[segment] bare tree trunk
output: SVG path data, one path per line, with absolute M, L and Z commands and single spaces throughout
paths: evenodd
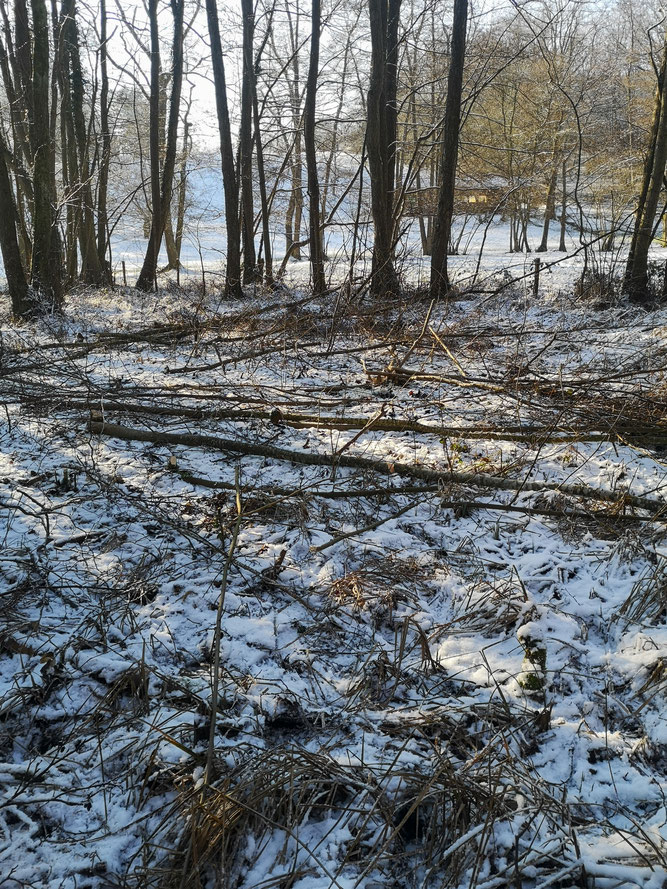
M 67 49 L 67 2 L 63 3 L 59 17 L 53 0 L 52 11 L 54 43 L 53 79 L 59 81 L 61 87 L 60 104 L 60 143 L 61 171 L 65 209 L 64 272 L 64 286 L 71 287 L 76 280 L 78 271 L 78 260 L 77 239 L 80 233 L 81 199 L 72 107 L 72 98 L 69 77 Z M 51 118 L 52 125 L 55 119 L 52 111 Z
M 162 173 L 165 158 L 167 135 L 166 131 L 167 125 L 168 87 L 171 76 L 170 72 L 160 71 L 160 96 L 159 109 L 160 119 L 159 128 L 160 150 L 160 164 Z M 165 220 L 164 227 L 164 237 L 167 259 L 166 270 L 175 270 L 178 266 L 178 261 L 172 219 L 171 199 L 169 205 L 162 207 Z
M 520 226 L 519 235 L 519 251 L 522 252 L 530 253 L 531 251 L 527 236 L 528 225 L 530 220 L 530 196 L 528 193 L 520 203 L 518 218 Z
M 270 234 L 270 210 L 266 184 L 263 148 L 261 138 L 259 108 L 256 87 L 253 92 L 253 114 L 255 133 L 255 147 L 257 155 L 257 169 L 260 197 L 262 224 L 262 241 L 264 257 L 264 276 L 265 284 L 269 287 L 274 286 L 272 248 Z
M 663 89 L 665 82 L 665 75 L 667 71 L 667 53 L 664 53 L 655 94 L 650 143 L 644 160 L 641 191 L 639 196 L 637 209 L 635 215 L 635 222 L 626 265 L 625 279 L 626 283 L 631 277 L 638 234 L 650 182 L 654 159 L 657 134 L 659 129 L 663 96 Z
M 184 0 L 171 0 L 171 4 L 174 23 L 173 54 L 171 79 L 172 83 L 166 134 L 166 144 L 162 177 L 160 226 L 165 229 L 168 218 L 171 231 L 171 208 L 174 178 L 178 151 L 178 135 L 183 75 L 183 47 L 184 35 L 183 30 L 184 8 Z M 157 235 L 159 254 L 159 231 Z
M 238 214 L 238 186 L 231 135 L 224 63 L 217 15 L 216 0 L 206 0 L 207 21 L 210 39 L 219 132 L 224 193 L 227 246 L 227 256 L 225 290 L 226 295 L 230 297 L 241 296 L 240 230 Z
M 150 121 L 152 220 L 149 242 L 141 272 L 136 285 L 138 290 L 149 291 L 154 287 L 157 271 L 159 251 L 171 200 L 177 152 L 178 129 L 183 69 L 183 30 L 184 0 L 170 0 L 174 24 L 172 74 L 172 84 L 167 131 L 166 148 L 161 185 L 160 180 L 160 139 L 159 135 L 160 67 L 157 21 L 157 0 L 148 0 L 151 24 L 151 87 L 150 102 L 151 106 Z
M 365 138 L 362 147 L 358 173 L 359 177 L 359 184 L 354 221 L 352 228 L 352 242 L 350 252 L 349 267 L 348 276 L 346 284 L 346 291 L 348 298 L 351 294 L 352 284 L 354 279 L 354 275 L 357 252 L 357 245 L 359 238 L 361 216 L 364 184 L 363 181 L 366 162 L 366 143 Z
M 65 281 L 67 286 L 71 286 L 76 280 L 78 268 L 77 236 L 80 230 L 80 200 L 77 192 L 78 174 L 78 167 L 76 157 L 74 133 L 69 90 L 64 88 L 61 100 L 60 128 L 61 138 L 61 160 L 62 176 L 66 209 L 64 254 L 65 266 Z
M 68 63 L 69 75 L 69 89 L 72 112 L 72 119 L 77 151 L 78 179 L 76 186 L 80 197 L 79 236 L 81 247 L 81 278 L 85 283 L 99 287 L 104 281 L 97 248 L 95 227 L 94 204 L 91 183 L 90 163 L 88 153 L 88 135 L 84 112 L 84 100 L 83 75 L 80 58 L 78 28 L 76 20 L 76 11 L 75 0 L 64 0 L 61 13 L 61 26 Z
M 338 150 L 338 134 L 346 97 L 346 85 L 348 74 L 348 62 L 351 49 L 351 35 L 348 35 L 344 52 L 341 80 L 339 86 L 339 100 L 333 125 L 331 137 L 331 145 L 325 165 L 323 185 L 321 192 L 321 219 L 324 220 L 326 215 L 327 199 Z M 323 247 L 323 258 L 326 258 Z
M 296 260 L 302 260 L 300 244 L 303 212 L 304 207 L 303 196 L 303 176 L 302 143 L 301 121 L 297 123 L 298 129 L 296 135 L 293 153 L 295 160 L 293 167 L 293 196 L 294 228 L 294 247 L 290 255 Z
M 189 101 L 186 111 L 183 124 L 183 137 L 181 163 L 179 172 L 177 206 L 176 221 L 175 244 L 177 262 L 180 264 L 184 229 L 184 222 L 186 202 L 187 178 L 187 167 L 191 141 L 190 134 L 190 125 L 189 118 L 191 103 Z
M 176 240 L 171 215 L 171 208 L 166 214 L 164 231 L 165 247 L 167 255 L 167 261 L 166 270 L 176 270 L 179 265 L 178 253 L 176 244 Z
M 624 283 L 624 288 L 633 300 L 644 303 L 649 299 L 648 286 L 648 253 L 653 236 L 654 222 L 664 178 L 667 159 L 667 34 L 666 34 L 660 71 L 658 79 L 651 133 L 651 141 L 644 168 L 642 187 Z
M 440 298 L 446 296 L 449 286 L 447 258 L 450 240 L 454 201 L 459 139 L 468 6 L 468 0 L 455 0 L 452 32 L 450 65 L 448 76 L 448 87 L 444 118 L 443 147 L 438 205 L 433 236 L 430 285 L 432 298 Z
M 309 245 L 312 281 L 314 293 L 320 295 L 325 291 L 326 285 L 322 252 L 322 243 L 320 221 L 320 195 L 315 138 L 315 114 L 318 76 L 319 70 L 319 56 L 321 17 L 320 0 L 312 0 L 312 25 L 309 68 L 307 82 L 304 116 L 304 142 L 306 158 L 309 205 Z
M 267 192 L 263 147 L 261 135 L 259 107 L 256 78 L 254 78 L 252 99 L 253 105 L 254 139 L 257 158 L 257 170 L 261 209 L 262 227 L 262 243 L 264 258 L 264 279 L 266 286 L 270 287 L 274 286 L 272 248 L 270 234 L 270 210 Z M 255 61 L 255 68 L 259 69 L 260 57 L 259 54 Z
M 398 102 L 397 98 L 398 78 L 398 34 L 400 19 L 401 0 L 389 0 L 388 10 L 386 55 L 386 94 L 387 106 L 386 110 L 387 122 L 388 163 L 387 178 L 391 210 L 392 226 L 395 221 L 394 214 L 394 196 L 396 184 L 396 165 L 398 138 Z
M 28 95 L 23 93 L 17 59 L 12 39 L 10 25 L 4 3 L 0 7 L 2 14 L 6 46 L 0 39 L 0 68 L 5 89 L 14 139 L 15 150 L 21 153 L 24 162 L 29 168 L 32 164 L 32 155 L 27 123 L 31 115 L 22 111 L 28 107 Z M 10 68 L 10 57 L 12 64 Z
M 548 239 L 550 226 L 550 222 L 554 215 L 555 209 L 555 198 L 558 175 L 557 154 L 557 148 L 554 147 L 551 175 L 549 181 L 547 194 L 542 236 L 541 241 L 535 252 L 546 252 L 548 249 Z
M 33 112 L 30 131 L 32 153 L 34 158 L 33 171 L 34 210 L 33 215 L 33 244 L 31 282 L 33 289 L 47 297 L 57 306 L 62 305 L 61 256 L 55 209 L 55 173 L 53 145 L 50 136 L 49 100 L 50 96 L 48 16 L 44 0 L 32 0 L 34 42 L 33 40 L 32 103 Z
M 63 204 L 65 211 L 65 221 L 63 252 L 63 283 L 66 289 L 72 286 L 77 280 L 79 258 L 78 241 L 81 231 L 81 199 L 73 115 L 68 54 L 67 49 L 67 0 L 63 0 L 59 16 L 56 7 L 56 0 L 51 0 L 53 26 L 54 56 L 52 71 L 53 80 L 57 79 L 60 85 L 60 108 L 59 123 L 61 174 L 63 189 Z M 52 110 L 51 117 L 51 125 L 56 120 Z
M 28 186 L 31 191 L 31 184 L 29 179 L 17 174 L 15 175 L 16 195 L 16 204 L 19 246 L 24 269 L 31 269 L 32 259 L 32 242 L 28 232 L 27 219 L 27 207 L 31 204 L 27 194 Z
M 3 209 L 0 213 L 0 247 L 14 317 L 24 317 L 30 314 L 32 308 L 16 232 L 17 215 L 8 171 L 5 158 L 7 153 L 7 148 L 0 134 L 0 205 Z
M 97 208 L 97 251 L 105 282 L 111 283 L 111 263 L 107 255 L 108 241 L 108 219 L 107 210 L 109 171 L 111 156 L 111 143 L 112 139 L 109 120 L 109 92 L 107 34 L 107 23 L 106 0 L 100 0 L 100 107 L 101 153 L 98 185 Z
M 300 11 L 298 1 L 296 5 L 296 15 L 294 20 L 289 0 L 285 1 L 285 10 L 289 28 L 292 72 L 290 81 L 287 68 L 286 70 L 290 100 L 292 124 L 294 139 L 291 152 L 292 160 L 290 165 L 291 175 L 291 191 L 285 217 L 285 256 L 297 260 L 301 259 L 300 241 L 303 206 L 302 177 L 303 172 L 302 155 L 302 128 L 300 108 L 300 72 L 299 49 L 299 23 Z
M 566 161 L 563 159 L 562 166 L 562 199 L 561 208 L 560 233 L 559 252 L 567 252 L 566 241 L 567 215 L 567 168 Z
M 288 202 L 285 215 L 285 256 L 293 256 L 293 245 L 295 242 L 293 225 L 294 219 L 294 192 L 292 188 Z
M 33 67 L 32 63 L 31 50 L 32 45 L 29 19 L 26 0 L 14 0 L 15 30 L 15 78 L 17 93 L 20 98 L 21 104 L 26 110 L 28 120 L 32 120 L 33 112 L 32 77 Z M 40 60 L 41 64 L 48 66 L 48 56 L 44 59 Z M 44 7 L 43 16 L 46 28 L 46 8 Z
M 432 240 L 430 226 L 427 230 L 427 225 L 423 214 L 419 211 L 418 221 L 422 251 L 424 256 L 430 256 L 432 248 Z M 416 100 L 415 91 L 413 86 L 409 104 L 409 112 L 411 120 L 413 139 L 416 145 L 418 140 L 418 131 L 416 109 Z M 421 170 L 421 161 L 417 157 L 416 183 L 418 194 L 418 199 L 421 205 L 421 191 L 422 187 Z M 421 211 L 422 207 L 420 205 L 417 210 Z
M 257 265 L 254 238 L 254 211 L 252 161 L 253 149 L 252 126 L 252 100 L 255 79 L 253 53 L 254 31 L 254 21 L 253 0 L 241 0 L 243 23 L 243 72 L 241 102 L 241 117 L 239 135 L 240 170 L 243 256 L 243 283 L 247 284 L 257 280 Z
M 159 245 L 155 234 L 161 215 L 160 160 L 160 66 L 158 16 L 158 0 L 148 0 L 148 9 L 150 28 L 150 36 L 151 58 L 149 140 L 151 194 L 151 208 L 152 220 L 147 251 L 137 285 L 138 290 L 150 291 L 155 285 L 159 251 Z
M 369 10 L 371 34 L 371 67 L 367 103 L 366 145 L 371 183 L 371 197 L 374 232 L 371 291 L 374 296 L 398 294 L 400 289 L 394 266 L 393 231 L 393 205 L 395 137 L 395 96 L 390 92 L 396 81 L 394 71 L 389 71 L 396 49 L 390 45 L 391 35 L 396 34 L 401 0 L 369 0 Z

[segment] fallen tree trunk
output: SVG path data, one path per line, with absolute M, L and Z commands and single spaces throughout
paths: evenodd
M 508 426 L 504 428 L 485 426 L 438 426 L 418 421 L 383 418 L 341 417 L 265 410 L 216 408 L 212 409 L 118 401 L 103 399 L 98 402 L 100 412 L 133 414 L 203 420 L 226 420 L 232 422 L 243 422 L 247 420 L 263 420 L 276 425 L 299 429 L 313 429 L 322 428 L 342 431 L 361 430 L 435 435 L 443 439 L 457 439 L 525 442 L 536 445 L 605 441 L 618 441 L 625 443 L 667 444 L 667 427 L 648 426 L 644 428 L 614 423 L 614 417 L 609 418 L 609 429 L 576 430 L 550 427 Z M 97 405 L 94 398 L 66 398 L 63 407 L 96 409 Z M 53 401 L 52 394 L 43 398 L 35 397 L 34 401 Z
M 442 487 L 432 484 L 416 485 L 412 484 L 395 487 L 332 489 L 275 486 L 260 488 L 250 485 L 240 486 L 241 493 L 255 497 L 265 497 L 267 502 L 256 510 L 250 510 L 249 514 L 293 497 L 339 500 L 363 498 L 385 500 L 390 496 L 419 494 L 425 496 L 442 495 Z M 441 496 L 438 505 L 443 509 L 451 509 L 460 514 L 465 514 L 477 510 L 485 510 L 564 519 L 596 520 L 602 523 L 606 520 L 626 522 L 657 521 L 667 523 L 667 516 L 656 516 L 646 519 L 627 514 L 616 515 L 603 510 L 591 511 L 563 508 L 538 507 L 461 498 L 447 499 Z M 217 490 L 236 491 L 237 487 L 234 483 L 197 476 L 186 470 L 174 466 L 173 471 L 185 482 L 193 486 Z
M 537 492 L 554 491 L 564 495 L 646 510 L 656 515 L 663 515 L 667 510 L 667 502 L 633 495 L 626 492 L 605 491 L 585 485 L 562 484 L 555 482 L 536 482 L 525 479 L 512 479 L 483 473 L 471 472 L 438 471 L 421 466 L 348 455 L 334 455 L 311 453 L 283 448 L 268 444 L 258 444 L 215 436 L 196 433 L 180 433 L 154 432 L 91 420 L 88 425 L 91 432 L 125 440 L 143 441 L 158 445 L 171 446 L 197 447 L 253 456 L 272 458 L 298 464 L 370 470 L 382 475 L 416 478 L 439 484 L 462 484 L 489 489 L 522 492 Z

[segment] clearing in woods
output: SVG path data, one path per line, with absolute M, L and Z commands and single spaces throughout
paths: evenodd
M 284 292 L 225 303 L 215 294 L 169 288 L 145 297 L 130 290 L 72 295 L 63 315 L 17 325 L 2 315 L 0 453 L 0 884 L 14 887 L 200 886 L 374 889 L 381 887 L 663 887 L 667 857 L 665 842 L 667 513 L 667 308 L 648 313 L 621 303 L 604 308 L 556 294 L 534 301 L 523 285 L 433 307 L 416 295 L 387 305 Z

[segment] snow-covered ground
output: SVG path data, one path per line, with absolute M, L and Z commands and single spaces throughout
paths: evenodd
M 290 292 L 250 295 L 241 303 L 226 303 L 214 287 L 142 296 L 130 290 L 72 295 L 63 314 L 17 325 L 2 306 L 0 461 L 0 885 L 9 887 L 206 886 L 372 889 L 388 887 L 660 888 L 666 884 L 667 475 L 667 309 L 646 312 L 616 300 L 574 297 L 575 261 L 553 266 L 534 301 L 528 279 L 493 294 L 509 263 L 530 263 L 534 257 L 500 257 L 500 242 L 487 292 L 432 308 L 416 298 L 388 306 Z M 209 751 L 216 652 L 220 645 L 213 755 Z
M 502 268 L 507 275 L 518 277 L 528 273 L 533 267 L 535 251 L 542 238 L 543 208 L 535 212 L 526 232 L 532 253 L 509 254 L 509 224 L 497 214 L 460 214 L 455 217 L 452 241 L 457 244 L 460 255 L 451 258 L 451 268 L 465 286 L 474 281 L 481 287 L 487 276 Z M 203 166 L 190 172 L 188 180 L 188 210 L 181 254 L 182 268 L 181 279 L 202 282 L 202 272 L 212 282 L 223 274 L 226 249 L 222 182 L 219 167 Z M 606 272 L 619 264 L 619 254 L 627 245 L 631 214 L 615 223 L 618 229 L 613 250 L 601 250 L 606 240 L 598 235 L 597 228 L 615 224 L 600 217 L 600 211 L 587 204 L 580 212 L 575 206 L 568 215 L 569 225 L 566 235 L 567 255 L 558 252 L 559 222 L 555 220 L 550 224 L 549 252 L 542 255 L 544 287 L 552 291 L 571 285 L 572 266 L 583 267 L 584 260 L 598 271 Z M 366 186 L 357 227 L 358 199 L 356 192 L 343 199 L 338 193 L 330 195 L 330 206 L 341 200 L 333 222 L 327 224 L 324 231 L 325 248 L 330 261 L 326 270 L 335 283 L 348 275 L 353 238 L 357 260 L 354 274 L 361 280 L 370 273 L 372 242 L 370 191 Z M 123 283 L 123 262 L 128 283 L 134 284 L 146 252 L 147 238 L 138 214 L 131 210 L 123 215 L 111 238 L 112 266 L 117 284 Z M 399 269 L 404 279 L 416 285 L 428 283 L 431 259 L 423 256 L 417 218 L 402 219 L 400 234 L 396 249 Z M 287 196 L 279 192 L 270 225 L 273 259 L 276 272 L 285 254 L 285 238 L 280 204 L 286 205 Z M 305 285 L 309 282 L 309 266 L 307 260 L 289 262 L 288 275 L 290 284 Z M 667 253 L 656 240 L 653 258 L 663 261 Z M 582 214 L 585 231 L 582 238 L 576 226 Z M 163 243 L 160 264 L 166 266 L 167 254 Z M 303 219 L 301 237 L 307 237 L 307 223 Z M 340 182 L 337 189 L 342 192 L 346 183 Z M 356 166 L 348 172 L 351 178 L 355 173 Z
M 450 269 L 459 279 L 462 286 L 481 285 L 501 267 L 507 276 L 520 277 L 533 272 L 535 252 L 508 254 L 509 226 L 499 218 L 470 217 L 455 223 L 454 238 L 460 241 L 460 255 L 450 257 Z M 601 251 L 601 241 L 588 234 L 583 240 L 591 245 L 585 252 L 575 229 L 569 229 L 566 236 L 567 254 L 558 252 L 559 233 L 557 223 L 552 223 L 548 253 L 538 254 L 544 267 L 544 285 L 549 290 L 570 286 L 573 267 L 582 268 L 585 260 L 593 268 L 606 272 L 619 264 L 618 250 Z M 202 273 L 211 281 L 223 276 L 226 245 L 224 221 L 215 213 L 206 223 L 191 223 L 183 238 L 181 281 L 202 282 Z M 397 267 L 404 279 L 417 287 L 429 282 L 430 258 L 422 254 L 418 221 L 406 219 L 397 248 Z M 146 251 L 146 240 L 139 226 L 125 225 L 122 233 L 112 239 L 113 270 L 117 283 L 122 283 L 124 262 L 128 284 L 133 284 L 137 277 Z M 325 235 L 325 246 L 329 260 L 326 272 L 334 284 L 348 275 L 352 242 L 351 219 L 346 224 L 328 226 Z M 361 281 L 370 273 L 372 252 L 372 227 L 365 223 L 357 231 L 355 275 Z M 305 248 L 302 261 L 291 260 L 287 269 L 287 279 L 291 285 L 304 286 L 309 283 L 310 269 Z M 272 228 L 273 271 L 278 270 L 285 253 L 284 233 L 278 228 Z M 528 237 L 532 252 L 539 245 L 542 235 L 542 221 L 537 219 L 528 226 Z M 660 261 L 667 253 L 656 242 L 655 258 Z M 166 265 L 167 255 L 163 244 L 160 260 L 162 266 Z

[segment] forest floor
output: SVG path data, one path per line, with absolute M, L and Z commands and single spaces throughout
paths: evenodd
M 0 387 L 0 886 L 58 889 L 225 886 L 240 889 L 374 889 L 415 887 L 661 889 L 667 881 L 667 539 L 667 308 L 651 311 L 560 294 L 533 299 L 523 285 L 434 307 L 417 295 L 383 305 L 278 292 L 230 304 L 211 292 L 170 288 L 144 297 L 131 290 L 72 294 L 63 314 L 17 325 L 1 307 Z

